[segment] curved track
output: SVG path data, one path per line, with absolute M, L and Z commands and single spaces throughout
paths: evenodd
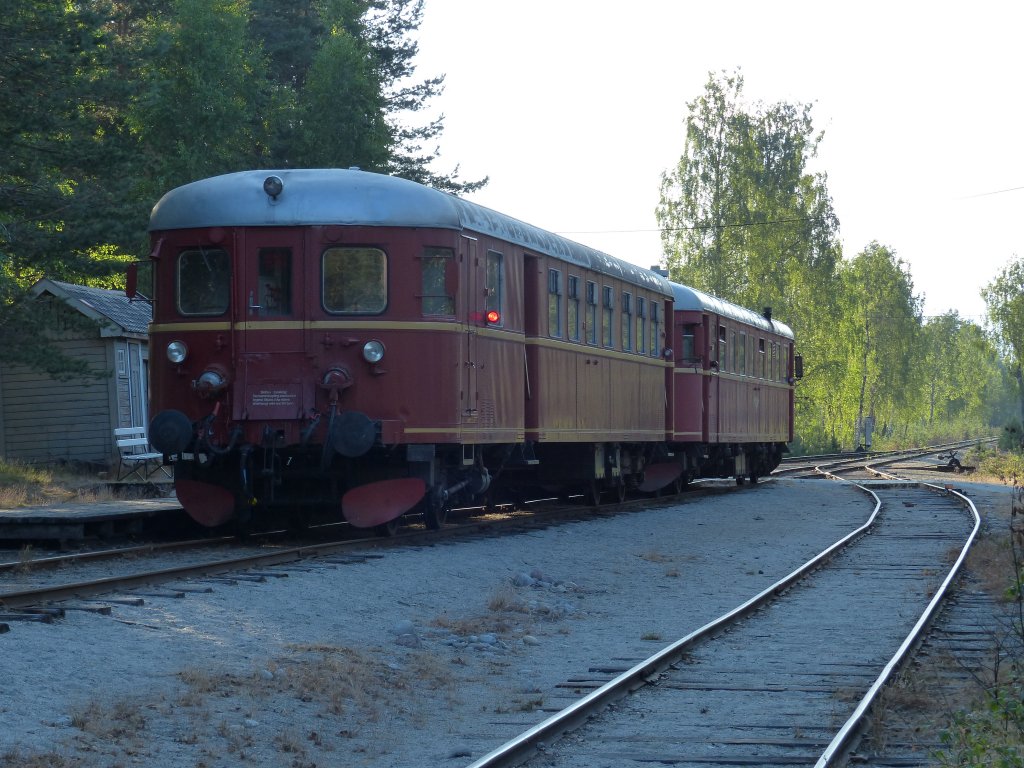
M 899 482 L 865 491 L 877 500 L 870 521 L 837 544 L 736 610 L 673 644 L 655 656 L 617 675 L 613 665 L 567 681 L 566 690 L 593 692 L 472 764 L 472 768 L 521 764 L 539 752 L 531 764 L 548 766 L 649 765 L 828 765 L 840 762 L 857 742 L 876 696 L 919 640 L 958 571 L 980 521 L 969 499 L 916 483 Z M 626 700 L 625 694 L 652 682 L 656 682 Z M 814 577 L 794 587 L 796 581 L 815 569 Z M 591 721 L 557 743 L 558 736 Z M 951 569 L 949 552 L 960 552 Z

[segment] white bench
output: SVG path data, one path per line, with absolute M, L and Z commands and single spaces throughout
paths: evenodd
M 172 476 L 163 463 L 163 455 L 150 447 L 145 427 L 127 427 L 114 429 L 114 437 L 119 456 L 119 463 L 117 475 L 118 482 L 137 474 L 141 480 L 147 480 L 154 474 L 161 471 L 168 479 Z

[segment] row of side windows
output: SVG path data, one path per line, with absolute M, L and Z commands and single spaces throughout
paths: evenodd
M 720 325 L 718 329 L 718 360 L 721 372 L 731 372 L 769 380 L 783 382 L 787 379 L 789 367 L 789 347 L 785 343 L 748 336 L 747 331 L 739 331 Z
M 577 342 L 584 340 L 586 344 L 613 349 L 656 357 L 660 357 L 661 306 L 656 299 L 623 291 L 616 324 L 616 296 L 613 286 L 601 285 L 599 303 L 598 283 L 588 280 L 584 282 L 585 291 L 581 291 L 581 280 L 579 276 L 569 274 L 564 285 L 562 270 L 548 269 L 548 335 L 553 338 L 562 338 Z

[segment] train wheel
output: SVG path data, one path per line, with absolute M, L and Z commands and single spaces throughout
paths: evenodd
M 400 517 L 374 527 L 374 532 L 376 536 L 384 538 L 389 538 L 394 536 L 398 533 L 400 526 Z
M 449 508 L 447 494 L 443 487 L 437 486 L 430 490 L 423 501 L 424 509 L 424 520 L 428 529 L 435 530 L 441 529 L 444 525 L 446 521 Z

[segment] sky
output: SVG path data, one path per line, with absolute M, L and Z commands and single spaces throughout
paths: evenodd
M 907 266 L 927 317 L 951 310 L 982 324 L 986 307 L 979 293 L 1011 261 L 1024 255 L 1021 213 L 1024 208 L 1024 3 L 1019 0 L 915 1 L 675 0 L 425 0 L 417 60 L 417 76 L 445 75 L 445 92 L 431 103 L 445 117 L 437 172 L 458 168 L 462 180 L 491 179 L 483 190 L 466 196 L 473 201 L 645 267 L 659 263 L 662 253 L 655 215 L 662 174 L 675 166 L 684 150 L 687 104 L 702 95 L 710 72 L 742 72 L 744 102 L 811 104 L 815 129 L 824 133 L 812 171 L 826 173 L 846 259 L 853 257 L 874 240 L 891 249 Z

